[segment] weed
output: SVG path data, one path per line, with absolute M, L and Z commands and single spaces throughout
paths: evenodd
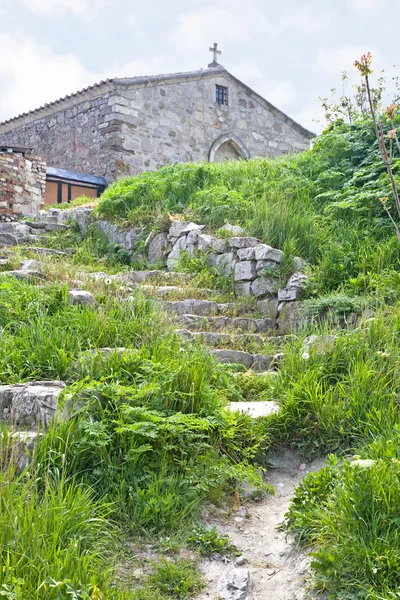
M 191 560 L 185 559 L 181 559 L 169 560 L 163 557 L 160 562 L 155 564 L 153 572 L 148 579 L 148 583 L 157 591 L 168 595 L 174 600 L 185 600 L 189 598 L 196 592 L 201 590 L 204 586 L 204 581 L 199 573 L 195 563 Z

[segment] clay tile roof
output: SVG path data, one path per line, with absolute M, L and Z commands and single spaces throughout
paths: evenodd
M 38 112 L 46 109 L 50 107 L 58 104 L 70 98 L 73 98 L 92 90 L 99 88 L 107 84 L 116 81 L 112 78 L 104 80 L 82 89 L 76 92 L 65 96 L 49 103 L 47 103 L 35 109 L 20 114 L 16 116 L 6 120 L 0 123 L 2 125 L 12 122 L 20 118 L 25 117 Z

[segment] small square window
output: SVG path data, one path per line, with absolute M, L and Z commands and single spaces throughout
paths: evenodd
M 228 88 L 222 86 L 216 85 L 216 103 L 220 105 L 228 105 Z

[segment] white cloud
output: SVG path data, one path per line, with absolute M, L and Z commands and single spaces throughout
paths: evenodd
M 28 111 L 77 91 L 83 88 L 110 77 L 132 77 L 138 75 L 146 75 L 172 72 L 177 69 L 172 60 L 166 55 L 148 60 L 134 60 L 105 71 L 97 72 L 92 72 L 86 69 L 74 54 L 56 54 L 48 46 L 40 44 L 30 38 L 12 37 L 9 33 L 0 33 L 0 121 Z
M 353 10 L 362 16 L 369 16 L 367 17 L 373 16 L 383 9 L 387 6 L 386 0 L 350 0 L 350 5 Z
M 55 18 L 59 18 L 64 16 L 68 13 L 78 17 L 93 15 L 93 13 L 97 13 L 107 4 L 113 0 L 19 0 L 24 6 L 33 12 L 37 13 L 41 16 Z
M 77 15 L 83 14 L 88 10 L 91 0 L 22 0 L 23 4 L 29 9 L 42 15 L 49 16 L 55 16 L 61 13 L 70 12 Z
M 352 74 L 356 75 L 356 71 L 353 67 L 354 61 L 359 59 L 364 54 L 368 52 L 372 53 L 374 64 L 376 69 L 380 68 L 379 65 L 379 60 L 380 56 L 378 52 L 375 48 L 371 47 L 370 42 L 366 41 L 364 45 L 347 45 L 337 49 L 322 50 L 318 53 L 317 62 L 318 66 L 323 69 L 325 73 L 336 75 L 338 81 L 341 71 L 347 71 L 350 77 Z
M 214 42 L 219 42 L 222 50 L 224 50 L 223 43 L 229 41 L 244 41 L 256 33 L 266 29 L 269 23 L 264 13 L 250 0 L 246 3 L 235 0 L 221 0 L 217 3 L 204 5 L 199 9 L 177 17 L 176 25 L 170 36 L 170 40 L 179 47 L 189 50 L 205 50 Z M 223 64 L 223 56 L 219 59 Z M 213 58 L 210 53 L 210 63 Z
M 2 91 L 0 98 L 0 119 L 11 117 L 63 96 L 95 82 L 97 78 L 86 71 L 76 56 L 71 54 L 59 55 L 52 52 L 47 46 L 41 45 L 28 38 L 13 38 L 9 33 L 0 33 L 0 87 Z

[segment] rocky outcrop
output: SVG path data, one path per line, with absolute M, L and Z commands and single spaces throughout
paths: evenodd
M 41 428 L 47 429 L 56 414 L 57 408 L 57 400 L 62 390 L 66 387 L 65 383 L 58 381 L 43 381 L 20 384 L 8 385 L 0 385 L 0 422 L 5 421 L 14 427 L 25 429 L 32 431 Z

